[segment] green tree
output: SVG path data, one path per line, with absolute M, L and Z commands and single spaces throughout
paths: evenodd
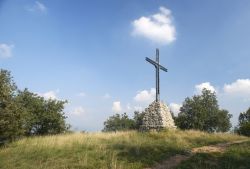
M 38 96 L 38 95 L 28 91 L 28 89 L 23 90 L 25 91 L 19 91 L 17 97 L 17 99 L 19 103 L 24 109 L 24 113 L 25 122 L 24 120 L 25 134 L 28 135 L 35 135 L 56 134 L 61 133 L 67 131 L 69 127 L 65 122 L 66 117 L 63 111 L 65 102 L 67 101 L 50 100 L 52 99 L 47 100 L 42 97 Z
M 61 133 L 69 129 L 69 125 L 67 125 L 65 121 L 66 117 L 63 112 L 66 101 L 54 100 L 47 100 L 31 92 L 29 92 L 27 88 L 23 91 L 18 90 L 9 71 L 1 69 L 0 72 L 0 143 L 4 143 L 18 138 L 24 135 L 37 135 L 54 134 Z
M 135 124 L 134 128 L 138 130 L 139 130 L 142 124 L 142 120 L 143 120 L 144 113 L 140 113 L 139 111 L 135 111 L 134 114 L 134 115 L 133 119 Z
M 215 92 L 212 93 L 212 92 L 204 88 L 201 95 L 196 95 L 191 98 L 186 98 L 184 102 L 182 107 L 180 108 L 180 112 L 176 118 L 175 117 L 175 122 L 178 127 L 182 129 L 196 129 L 209 132 L 224 132 L 229 130 L 231 126 L 230 119 L 233 116 L 226 110 L 220 110 L 218 104 L 218 103 Z
M 220 132 L 225 132 L 229 131 L 229 130 L 232 126 L 230 122 L 230 120 L 232 117 L 231 113 L 230 115 L 228 111 L 223 109 L 224 110 L 219 110 L 217 114 L 217 120 L 216 118 L 217 128 L 216 126 L 215 131 Z
M 239 134 L 247 136 L 250 136 L 250 108 L 245 112 L 240 113 L 239 118 L 239 122 L 238 126 L 236 130 Z
M 15 96 L 17 88 L 11 76 L 9 71 L 1 69 L 0 72 L 0 143 L 9 140 L 13 140 L 21 136 L 24 132 L 23 127 L 22 108 L 16 101 Z
M 134 129 L 135 127 L 135 122 L 132 118 L 131 120 L 126 113 L 122 113 L 124 114 L 119 115 L 121 114 L 116 114 L 112 116 L 109 117 L 104 123 L 104 127 L 103 131 L 107 132 L 108 131 L 117 131 Z

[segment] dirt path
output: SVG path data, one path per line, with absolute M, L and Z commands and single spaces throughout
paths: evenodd
M 192 156 L 197 153 L 211 153 L 218 152 L 223 153 L 226 149 L 228 147 L 231 145 L 235 144 L 239 144 L 244 142 L 248 140 L 241 140 L 239 141 L 235 141 L 227 143 L 222 143 L 214 145 L 209 146 L 205 146 L 194 148 L 192 149 L 190 154 L 188 155 L 177 155 L 173 156 L 162 162 L 158 164 L 151 168 L 145 168 L 148 169 L 171 169 L 177 166 L 183 161 L 187 160 L 188 159 Z

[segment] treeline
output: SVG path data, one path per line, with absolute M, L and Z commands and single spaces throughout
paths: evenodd
M 135 110 L 133 119 L 130 119 L 126 113 L 121 114 L 116 114 L 112 116 L 109 117 L 104 123 L 104 128 L 103 130 L 104 132 L 113 131 L 132 130 L 136 130 L 135 129 L 139 130 L 142 123 L 143 113 L 136 111 Z
M 223 109 L 219 109 L 217 98 L 215 92 L 210 92 L 212 91 L 204 89 L 200 95 L 195 95 L 191 97 L 187 97 L 184 101 L 179 113 L 176 117 L 171 113 L 177 127 L 184 130 L 188 129 L 192 129 L 204 131 L 209 132 L 225 132 L 229 131 L 232 126 L 230 120 L 232 116 L 227 110 Z M 108 118 L 104 123 L 104 127 L 103 131 L 114 131 L 135 129 L 138 130 L 140 129 L 140 125 L 142 125 L 142 120 L 145 113 L 134 112 L 134 116 L 131 120 L 126 113 L 121 114 L 116 114 Z M 236 132 L 243 135 L 250 136 L 250 108 L 245 112 L 241 113 L 239 117 L 239 125 L 233 130 Z
M 12 141 L 23 136 L 39 135 L 56 134 L 64 132 L 69 129 L 69 125 L 65 121 L 66 117 L 63 111 L 66 101 L 53 100 L 51 99 L 47 100 L 43 97 L 31 92 L 27 89 L 19 90 L 14 82 L 12 77 L 9 71 L 1 69 L 0 72 L 0 144 L 10 141 Z

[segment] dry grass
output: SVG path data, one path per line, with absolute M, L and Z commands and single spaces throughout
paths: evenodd
M 231 141 L 246 139 L 245 137 L 229 134 L 210 134 L 197 131 L 185 131 L 175 130 L 161 132 L 141 133 L 134 131 L 111 133 L 88 133 L 84 134 L 80 133 L 60 135 L 26 138 L 20 140 L 0 149 L 0 168 L 7 169 L 17 168 L 24 169 L 34 168 L 38 169 L 49 168 L 59 169 L 64 168 L 104 168 L 102 169 L 111 168 L 117 169 L 120 168 L 141 168 L 151 166 L 155 163 L 174 155 L 184 153 L 194 147 L 195 147 Z

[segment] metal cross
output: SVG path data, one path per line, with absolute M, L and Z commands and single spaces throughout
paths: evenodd
M 159 49 L 156 49 L 156 61 L 154 61 L 150 59 L 147 57 L 146 56 L 146 61 L 147 61 L 153 65 L 155 66 L 156 72 L 156 101 L 157 103 L 160 99 L 160 80 L 159 71 L 160 69 L 166 72 L 167 72 L 167 69 L 164 67 L 160 65 L 159 60 Z

